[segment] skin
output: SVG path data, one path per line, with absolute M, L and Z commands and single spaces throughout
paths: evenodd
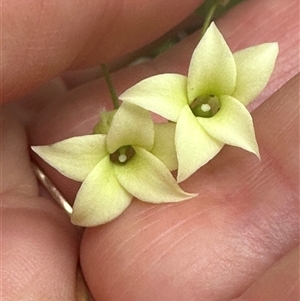
M 225 147 L 219 155 L 181 185 L 186 191 L 199 192 L 199 196 L 186 202 L 156 206 L 135 200 L 121 216 L 109 224 L 84 230 L 73 226 L 66 215 L 39 186 L 30 166 L 28 146 L 47 144 L 77 135 L 90 133 L 102 107 L 111 107 L 105 82 L 101 79 L 91 81 L 97 74 L 97 68 L 85 72 L 69 70 L 95 66 L 108 61 L 115 63 L 124 54 L 135 50 L 163 34 L 193 11 L 202 1 L 144 1 L 146 9 L 142 10 L 140 1 L 125 2 L 117 5 L 110 1 L 94 1 L 83 6 L 77 1 L 66 1 L 63 9 L 54 1 L 25 3 L 20 1 L 4 1 L 3 25 L 3 68 L 2 105 L 1 167 L 2 233 L 2 297 L 4 301 L 25 300 L 76 300 L 75 289 L 77 264 L 80 257 L 82 270 L 95 301 L 110 300 L 134 300 L 261 301 L 297 301 L 299 296 L 299 78 L 299 46 L 297 0 L 264 0 L 244 1 L 216 23 L 233 51 L 264 42 L 279 41 L 280 52 L 276 67 L 269 84 L 253 105 L 253 117 L 261 155 L 261 162 L 251 154 L 234 147 Z M 174 72 L 186 74 L 191 54 L 198 41 L 198 32 L 153 61 L 117 71 L 112 75 L 118 94 L 143 78 L 159 73 Z M 69 201 L 73 199 L 80 184 L 64 178 L 40 160 L 35 158 Z M 168 8 L 169 18 L 164 17 L 163 5 Z M 48 13 L 40 17 L 45 8 Z

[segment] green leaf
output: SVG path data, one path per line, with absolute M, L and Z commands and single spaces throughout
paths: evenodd
M 163 123 L 155 124 L 155 133 L 154 146 L 151 152 L 156 157 L 165 164 L 170 171 L 175 171 L 178 167 L 175 145 L 175 130 L 176 124 L 171 122 Z
M 230 96 L 221 96 L 219 99 L 221 104 L 220 109 L 213 117 L 209 118 L 204 118 L 198 117 L 197 119 L 199 123 L 205 130 L 209 134 L 216 139 L 221 141 L 226 144 L 240 147 L 246 150 L 255 154 L 259 157 L 259 152 L 258 147 L 255 136 L 253 123 L 252 118 L 249 112 L 244 105 L 234 98 Z
M 110 161 L 109 156 L 107 156 L 101 160 L 91 172 L 82 184 L 80 189 L 77 194 L 73 208 L 73 212 L 71 218 L 72 223 L 86 227 L 96 226 L 110 221 L 120 215 L 129 205 L 132 199 L 132 195 L 125 190 L 119 183 L 115 176 L 112 162 Z
M 182 110 L 177 123 L 175 137 L 175 141 L 178 160 L 178 172 L 177 181 L 180 182 L 186 179 L 197 170 L 204 165 L 216 155 L 220 151 L 224 144 L 210 136 L 198 123 L 189 106 L 185 106 Z
M 154 138 L 154 125 L 149 112 L 135 105 L 128 103 L 122 103 L 122 104 L 115 114 L 108 132 L 106 141 L 107 145 L 107 152 L 112 153 L 118 149 L 123 146 L 132 145 L 136 145 L 144 148 L 150 150 L 153 148 Z
M 276 59 L 278 54 L 278 43 L 268 43 L 244 49 L 233 54 L 236 63 L 237 71 L 237 76 L 236 87 L 234 92 L 232 96 L 242 102 L 245 106 L 255 99 L 259 93 L 263 90 L 269 80 L 269 79 L 274 68 Z
M 74 137 L 50 145 L 42 146 L 33 146 L 32 150 L 40 156 L 43 160 L 56 169 L 62 174 L 71 179 L 78 181 L 83 181 L 91 171 L 103 157 L 107 155 L 105 144 L 105 135 L 98 134 L 96 135 L 89 135 Z
M 137 105 L 152 112 L 156 113 L 171 121 L 176 121 L 182 107 L 187 104 L 187 99 L 186 84 L 187 80 L 185 76 L 177 74 L 162 74 L 150 77 L 143 80 L 127 90 L 119 97 L 122 101 Z
M 123 166 L 118 165 L 114 165 L 115 173 L 118 180 L 125 189 L 134 196 L 143 201 L 153 203 L 164 203 L 181 201 L 195 196 L 194 194 L 190 194 L 185 192 L 180 188 L 168 169 L 161 161 L 152 154 L 143 148 L 135 147 L 136 155 Z
M 236 68 L 233 56 L 226 42 L 214 23 L 212 23 L 194 51 L 190 64 L 188 76 L 188 84 L 187 84 L 189 104 L 191 104 L 198 96 L 217 95 L 228 95 L 232 94 L 235 88 L 236 80 Z

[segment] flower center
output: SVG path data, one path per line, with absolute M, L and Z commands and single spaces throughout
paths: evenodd
M 135 151 L 133 147 L 131 146 L 123 146 L 118 149 L 118 150 L 111 154 L 110 155 L 110 159 L 113 163 L 120 164 L 122 165 L 127 163 L 135 154 Z
M 207 118 L 212 117 L 219 111 L 220 107 L 220 103 L 219 98 L 213 95 L 208 95 L 210 96 L 202 96 L 198 97 L 194 100 L 190 106 L 191 109 L 193 113 L 196 117 L 203 117 Z

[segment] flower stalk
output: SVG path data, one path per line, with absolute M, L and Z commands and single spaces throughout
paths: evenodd
M 107 85 L 109 89 L 110 94 L 114 109 L 118 109 L 120 105 L 119 104 L 118 96 L 117 96 L 111 77 L 108 68 L 106 64 L 101 64 L 101 68 Z
M 220 3 L 220 0 L 215 0 L 215 2 L 210 8 L 206 16 L 205 17 L 200 36 L 200 39 L 205 35 L 206 31 L 208 28 L 213 19 L 214 15 L 216 9 Z

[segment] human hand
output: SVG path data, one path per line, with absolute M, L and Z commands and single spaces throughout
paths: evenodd
M 263 2 L 254 0 L 243 3 L 217 22 L 233 51 L 264 42 L 278 41 L 280 48 L 279 58 L 272 80 L 260 98 L 259 103 L 274 94 L 253 113 L 262 159 L 259 163 L 256 158 L 235 148 L 225 147 L 219 155 L 182 185 L 189 191 L 201 191 L 197 198 L 181 203 L 156 206 L 136 201 L 117 219 L 104 226 L 86 229 L 82 238 L 79 230 L 70 224 L 68 217 L 43 194 L 39 196 L 38 185 L 30 167 L 25 127 L 28 133 L 30 144 L 48 144 L 65 138 L 90 132 L 97 119 L 101 106 L 108 106 L 109 98 L 104 81 L 98 80 L 84 84 L 71 91 L 65 91 L 60 78 L 42 87 L 38 92 L 3 107 L 2 170 L 3 230 L 3 272 L 4 300 L 75 300 L 75 278 L 79 247 L 82 269 L 95 300 L 234 300 L 297 300 L 298 292 L 298 193 L 299 172 L 298 163 L 298 78 L 291 79 L 297 72 L 297 53 L 298 35 L 296 23 L 298 17 L 294 8 L 296 1 L 287 2 L 267 0 Z M 91 35 L 84 47 L 74 47 L 74 29 L 70 26 L 65 37 L 53 37 L 52 42 L 64 40 L 66 45 L 59 54 L 57 47 L 50 59 L 43 39 L 38 41 L 45 49 L 32 54 L 35 59 L 19 73 L 12 71 L 21 68 L 20 61 L 13 62 L 7 82 L 2 88 L 5 98 L 16 98 L 47 81 L 54 75 L 61 75 L 71 64 L 84 67 L 100 64 L 102 60 L 117 59 L 129 46 L 133 50 L 157 36 L 198 5 L 197 1 L 188 1 L 181 10 L 173 3 L 166 7 L 174 7 L 174 19 L 165 20 L 164 28 L 153 27 L 154 33 L 141 31 L 144 41 L 137 40 L 135 31 L 125 47 L 115 48 L 122 26 L 105 36 L 106 48 L 92 42 L 102 34 L 91 32 L 91 25 L 82 30 L 82 36 Z M 141 79 L 162 72 L 186 72 L 191 53 L 197 42 L 198 36 L 194 35 L 150 63 L 120 70 L 114 74 L 114 84 L 120 93 Z M 64 178 L 40 161 L 46 172 L 70 201 L 74 199 L 78 184 Z M 70 52 L 80 48 L 84 50 L 75 58 Z M 19 92 L 8 83 L 19 82 Z M 52 70 L 41 68 L 54 62 Z M 83 18 L 77 29 L 88 21 Z M 96 25 L 103 30 L 105 21 Z M 97 49 L 88 57 L 91 48 Z M 276 92 L 283 83 L 283 88 Z

